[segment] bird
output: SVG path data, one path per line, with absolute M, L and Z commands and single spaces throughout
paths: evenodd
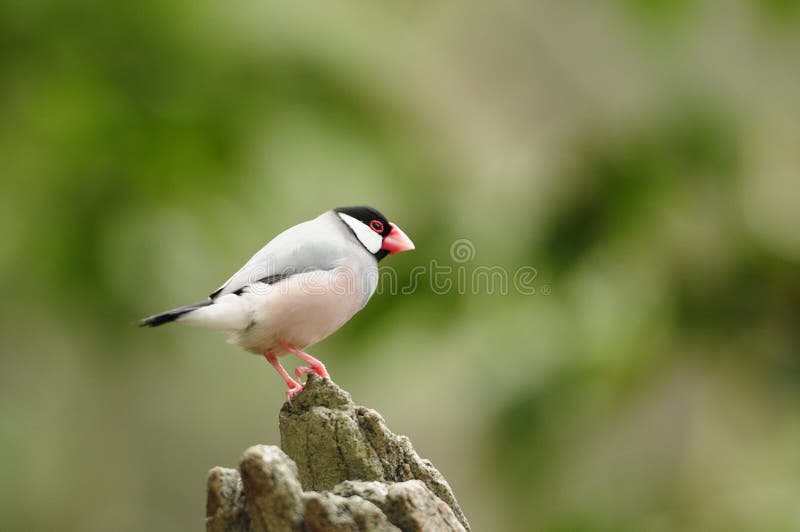
M 313 372 L 323 378 L 331 378 L 325 365 L 304 350 L 338 330 L 366 305 L 376 290 L 378 282 L 378 263 L 388 255 L 415 249 L 414 244 L 404 232 L 376 209 L 368 206 L 350 206 L 331 209 L 312 219 L 293 226 L 278 234 L 256 253 L 230 278 L 203 301 L 175 308 L 140 320 L 140 326 L 155 327 L 173 322 L 227 332 L 231 342 L 254 354 L 263 355 L 287 384 L 286 396 L 289 401 L 303 390 L 302 375 Z M 290 353 L 307 363 L 295 369 L 296 380 L 289 375 L 278 359 Z

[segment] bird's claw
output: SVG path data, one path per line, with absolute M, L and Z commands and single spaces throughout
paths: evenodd
M 308 366 L 300 366 L 296 368 L 294 372 L 297 379 L 299 379 L 304 375 L 315 371 L 312 367 Z
M 326 369 L 327 368 L 323 365 L 318 366 L 314 365 L 309 366 L 300 366 L 296 368 L 294 372 L 297 379 L 300 379 L 303 375 L 314 372 L 322 378 L 330 378 L 330 376 Z
M 330 379 L 330 376 L 326 368 L 323 364 L 321 364 L 317 367 L 318 366 L 313 366 L 313 370 L 322 378 L 326 378 Z
M 291 404 L 292 399 L 297 395 L 302 392 L 304 388 L 304 384 L 298 384 L 297 386 L 287 389 L 286 393 L 287 399 L 287 401 Z

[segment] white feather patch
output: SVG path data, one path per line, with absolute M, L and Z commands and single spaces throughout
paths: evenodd
M 191 325 L 215 330 L 234 331 L 246 328 L 252 319 L 252 305 L 248 298 L 232 294 L 227 294 L 215 300 L 213 304 L 199 308 L 180 317 L 177 321 Z
M 383 242 L 382 236 L 374 231 L 365 224 L 355 218 L 344 213 L 338 213 L 339 217 L 352 229 L 359 240 L 372 254 L 376 253 L 381 249 Z

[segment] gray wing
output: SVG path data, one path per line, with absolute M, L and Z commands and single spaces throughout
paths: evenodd
M 240 293 L 246 287 L 258 282 L 271 284 L 294 274 L 320 270 L 330 270 L 339 265 L 346 254 L 346 243 L 337 227 L 333 227 L 320 217 L 291 227 L 277 236 L 259 251 L 236 273 L 209 297 L 213 300 L 229 293 Z

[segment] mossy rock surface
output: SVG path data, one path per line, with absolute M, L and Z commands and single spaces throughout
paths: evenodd
M 304 390 L 292 402 L 284 404 L 279 415 L 282 449 L 275 446 L 258 445 L 245 450 L 238 470 L 215 467 L 209 472 L 206 527 L 208 532 L 254 532 L 283 530 L 350 531 L 462 531 L 471 529 L 446 480 L 430 462 L 419 457 L 406 437 L 393 434 L 376 411 L 354 404 L 350 394 L 328 379 L 323 379 L 311 374 Z

